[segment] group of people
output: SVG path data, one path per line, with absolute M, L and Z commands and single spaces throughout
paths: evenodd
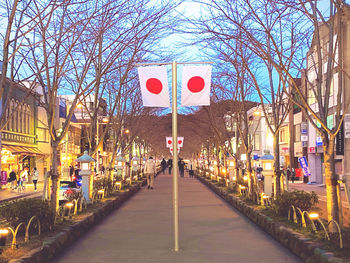
M 146 176 L 148 189 L 153 189 L 154 179 L 156 172 L 156 164 L 154 159 L 153 161 L 153 157 L 151 157 L 146 161 L 144 169 L 144 173 Z M 169 174 L 171 174 L 173 164 L 173 160 L 171 158 L 167 161 L 163 158 L 160 164 L 161 164 L 162 173 L 165 174 L 166 168 L 168 167 Z M 184 177 L 185 167 L 186 165 L 182 158 L 179 158 L 178 165 L 179 170 L 180 174 L 180 177 Z M 189 175 L 190 178 L 194 176 L 194 173 L 191 161 L 188 165 Z
M 20 191 L 24 190 L 25 188 L 25 183 L 28 182 L 29 178 L 29 168 L 25 167 L 22 172 L 18 174 L 12 169 L 12 170 L 9 175 L 8 181 L 11 185 L 11 189 L 13 190 L 17 189 Z M 34 186 L 34 191 L 37 191 L 37 184 L 39 177 L 39 172 L 36 167 L 34 167 L 32 172 L 31 173 Z

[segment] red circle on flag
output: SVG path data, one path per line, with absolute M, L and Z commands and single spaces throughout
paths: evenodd
M 205 85 L 205 82 L 203 78 L 199 76 L 195 76 L 191 78 L 188 81 L 187 85 L 189 90 L 194 93 L 197 93 L 203 90 Z
M 170 140 L 168 140 L 168 144 L 172 144 L 172 141 Z
M 182 140 L 180 140 L 179 139 L 178 144 L 182 144 Z
M 146 87 L 149 92 L 154 94 L 158 94 L 162 91 L 162 87 L 163 87 L 162 83 L 159 79 L 155 78 L 151 78 L 146 81 Z

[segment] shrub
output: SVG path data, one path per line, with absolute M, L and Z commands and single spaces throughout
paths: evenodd
M 0 215 L 9 223 L 12 228 L 17 228 L 18 224 L 23 223 L 27 224 L 32 216 L 37 216 L 40 222 L 42 231 L 46 231 L 51 230 L 54 224 L 55 218 L 55 212 L 50 206 L 48 201 L 44 201 L 40 199 L 36 198 L 26 198 L 22 199 L 18 199 L 14 201 L 6 202 L 0 209 Z
M 285 192 L 278 196 L 276 200 L 274 201 L 273 206 L 275 213 L 281 216 L 288 216 L 288 212 L 290 207 L 292 205 L 299 208 L 303 211 L 309 211 L 312 209 L 316 209 L 315 205 L 318 203 L 318 197 L 316 193 L 314 192 L 308 193 L 304 191 L 285 191 Z
M 239 191 L 239 185 L 235 182 L 230 182 L 227 187 L 228 191 L 231 193 L 238 193 Z
M 63 194 L 67 201 L 71 202 L 75 199 L 76 200 L 80 200 L 80 199 L 83 195 L 82 191 L 74 190 L 76 189 L 67 189 Z

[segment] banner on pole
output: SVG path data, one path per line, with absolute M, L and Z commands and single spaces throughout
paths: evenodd
M 181 106 L 200 106 L 210 105 L 210 96 L 211 74 L 211 65 L 207 65 L 203 66 L 183 66 L 182 79 L 181 102 Z
M 143 103 L 143 106 L 148 107 L 170 107 L 170 102 L 168 86 L 167 71 L 165 66 L 158 66 L 154 67 L 141 67 L 137 68 L 138 72 Z
M 166 147 L 168 148 L 172 148 L 172 146 L 173 142 L 172 137 L 166 137 Z M 178 139 L 178 148 L 183 147 L 184 137 L 177 137 Z

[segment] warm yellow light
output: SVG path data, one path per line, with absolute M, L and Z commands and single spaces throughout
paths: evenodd
M 319 217 L 318 213 L 312 212 L 314 213 L 310 213 L 309 216 L 311 220 L 315 220 Z
M 255 110 L 253 114 L 256 116 L 260 116 L 261 115 L 261 111 L 257 110 L 256 112 Z
M 104 117 L 102 120 L 102 122 L 107 123 L 109 121 L 108 117 Z
M 69 202 L 64 205 L 69 208 L 70 208 L 74 206 L 74 204 L 70 202 Z
M 224 168 L 222 168 L 222 173 L 226 173 L 226 169 Z
M 105 191 L 102 189 L 97 191 L 99 192 L 97 193 L 101 194 Z
M 133 161 L 133 164 L 136 165 L 139 163 L 137 161 Z
M 8 229 L 0 229 L 0 235 L 7 235 L 9 233 Z
M 80 109 L 84 106 L 80 103 L 78 103 L 76 107 Z
M 245 189 L 247 187 L 240 185 L 241 190 L 242 189 Z
M 270 197 L 266 195 L 261 196 L 264 198 L 262 199 L 268 199 Z
M 243 177 L 244 181 L 247 181 L 249 179 L 247 178 L 249 177 L 245 176 Z
M 130 132 L 129 128 L 128 130 L 127 128 L 124 132 L 125 134 L 129 134 Z
M 214 161 L 213 164 L 216 165 L 217 165 L 217 161 Z
M 232 160 L 230 163 L 229 161 L 229 166 L 232 166 L 230 167 L 234 166 L 234 162 Z
M 121 182 L 116 182 L 116 185 L 121 185 Z
M 236 181 L 236 176 L 233 176 L 233 181 Z
M 209 168 L 210 171 L 214 171 L 214 169 L 211 165 Z
M 122 166 L 122 162 L 119 161 L 117 164 L 118 166 Z

